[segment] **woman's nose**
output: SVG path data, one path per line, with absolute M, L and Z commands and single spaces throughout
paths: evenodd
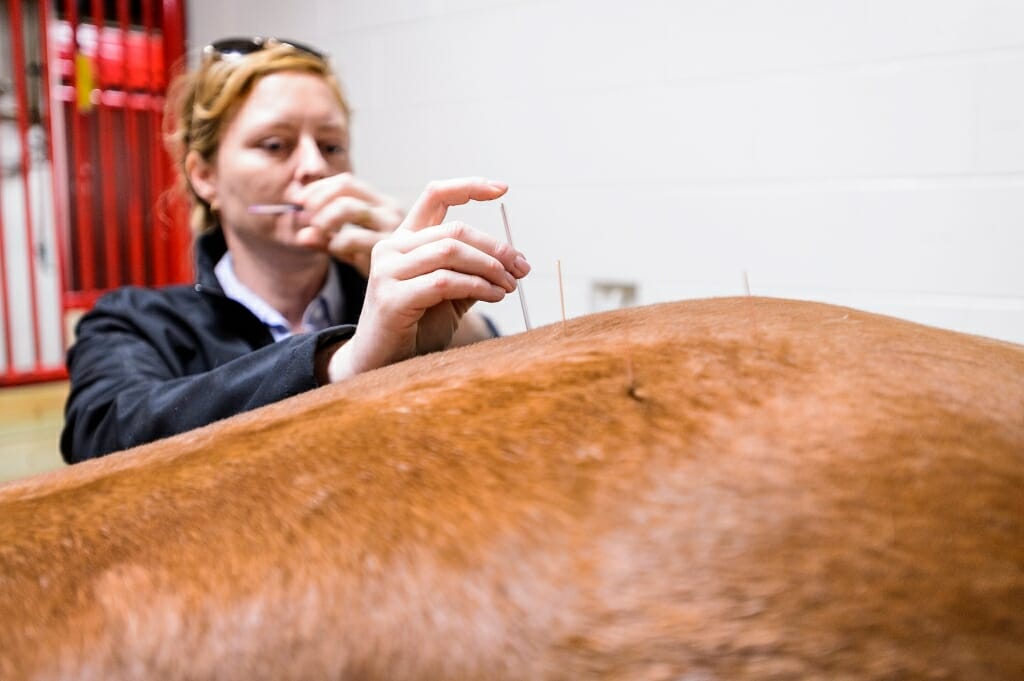
M 328 175 L 328 166 L 327 161 L 315 139 L 302 137 L 297 148 L 297 164 L 296 173 L 301 183 L 308 183 L 322 178 Z

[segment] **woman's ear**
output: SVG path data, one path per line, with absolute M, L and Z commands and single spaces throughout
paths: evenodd
M 195 193 L 208 204 L 212 206 L 216 204 L 216 169 L 214 165 L 206 160 L 197 151 L 193 150 L 187 154 L 185 161 L 185 169 L 188 180 Z

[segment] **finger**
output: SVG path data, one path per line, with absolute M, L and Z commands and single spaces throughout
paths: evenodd
M 484 201 L 496 199 L 506 193 L 508 186 L 504 183 L 477 177 L 436 181 L 429 183 L 408 214 L 399 229 L 410 231 L 417 231 L 426 227 L 443 223 L 449 207 L 466 204 L 471 200 Z
M 477 276 L 503 288 L 507 292 L 515 291 L 516 278 L 507 271 L 500 261 L 478 249 L 456 239 L 445 239 L 426 244 L 391 261 L 388 270 L 388 274 L 398 280 L 407 280 L 428 275 L 436 271 L 444 270 Z
M 407 307 L 419 310 L 426 310 L 445 301 L 480 301 L 496 303 L 501 301 L 507 293 L 505 289 L 477 276 L 445 270 L 437 270 L 426 275 L 405 281 L 396 283 L 396 291 Z
M 353 264 L 356 257 L 363 256 L 370 259 L 370 253 L 380 240 L 388 238 L 388 233 L 371 229 L 367 229 L 350 224 L 341 229 L 332 237 L 327 249 L 329 253 L 340 260 Z
M 303 227 L 296 232 L 295 239 L 297 244 L 313 250 L 326 250 L 331 237 L 315 227 Z
M 465 243 L 489 255 L 499 261 L 505 269 L 518 279 L 527 275 L 531 269 L 523 254 L 515 249 L 509 244 L 460 222 L 453 222 L 426 228 L 415 232 L 397 231 L 389 242 L 389 246 L 403 253 L 408 253 L 429 243 L 449 239 L 454 239 Z
M 298 202 L 308 209 L 318 210 L 336 197 L 347 196 L 359 199 L 371 205 L 390 206 L 394 205 L 392 200 L 352 174 L 346 172 L 320 179 L 309 184 L 300 192 L 296 198 Z
M 376 206 L 358 198 L 343 196 L 334 199 L 319 209 L 314 210 L 307 208 L 297 216 L 297 221 L 305 220 L 307 225 L 318 228 L 329 238 L 347 224 L 354 225 L 381 232 L 393 232 L 401 221 L 400 213 L 389 207 Z
M 371 229 L 388 232 L 395 230 L 403 219 L 403 213 L 394 201 L 347 172 L 314 181 L 295 198 L 304 209 L 295 215 L 296 223 L 306 226 L 314 226 L 325 232 L 325 236 L 318 240 L 319 247 L 323 248 L 326 241 L 345 224 L 356 224 Z

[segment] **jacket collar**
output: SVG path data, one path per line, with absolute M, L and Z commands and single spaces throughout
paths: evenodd
M 196 238 L 195 243 L 196 291 L 223 295 L 222 287 L 214 272 L 215 265 L 227 251 L 227 246 L 221 229 L 217 227 L 211 231 L 202 234 Z
M 196 238 L 194 247 L 195 257 L 196 280 L 194 287 L 197 292 L 209 294 L 226 298 L 221 285 L 215 273 L 215 266 L 227 250 L 227 245 L 221 227 L 216 228 Z M 353 267 L 332 259 L 332 264 L 337 273 L 341 291 L 340 321 L 344 323 L 355 323 L 360 316 L 366 289 L 366 280 Z

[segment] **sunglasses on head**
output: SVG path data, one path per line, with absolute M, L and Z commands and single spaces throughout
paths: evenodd
M 202 50 L 205 58 L 237 58 L 275 47 L 282 46 L 289 47 L 299 52 L 305 53 L 322 60 L 326 59 L 326 54 L 309 46 L 293 41 L 270 37 L 261 37 L 257 36 L 246 38 L 225 38 L 209 44 Z

